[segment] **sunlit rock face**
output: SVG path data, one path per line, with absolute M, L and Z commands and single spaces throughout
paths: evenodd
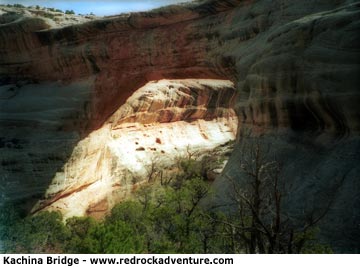
M 179 121 L 194 121 L 199 119 L 210 120 L 220 117 L 235 117 L 235 113 L 233 109 L 236 95 L 233 83 L 229 81 L 208 79 L 203 79 L 199 80 L 193 79 L 187 79 L 185 80 L 163 80 L 150 82 L 135 92 L 127 101 L 110 119 L 113 123 L 113 128 L 115 128 L 123 123 L 140 123 L 144 124 L 155 123 L 167 123 Z
M 162 176 L 173 176 L 180 158 L 187 158 L 189 153 L 195 153 L 199 156 L 217 152 L 221 155 L 227 154 L 229 150 L 228 143 L 235 140 L 238 124 L 238 119 L 232 107 L 235 96 L 235 90 L 232 82 L 224 80 L 206 80 L 188 79 L 186 80 L 163 80 L 150 82 L 135 92 L 103 126 L 78 143 L 68 161 L 61 172 L 57 172 L 46 193 L 46 197 L 34 207 L 33 212 L 43 209 L 52 210 L 60 210 L 66 218 L 72 216 L 91 215 L 96 216 L 103 215 L 117 202 L 131 195 L 137 185 L 148 182 L 152 167 L 162 171 Z
M 360 147 L 359 34 L 360 6 L 355 0 L 316 0 L 302 1 L 290 0 L 260 1 L 227 0 L 221 1 L 209 0 L 142 13 L 128 14 L 56 29 L 41 18 L 30 17 L 10 21 L 2 16 L 0 20 L 0 84 L 1 88 L 0 125 L 1 195 L 8 200 L 39 200 L 50 184 L 47 201 L 62 191 L 69 199 L 82 191 L 63 191 L 64 171 L 72 163 L 86 174 L 86 167 L 94 171 L 95 180 L 84 174 L 84 181 L 94 182 L 88 189 L 102 183 L 99 177 L 111 178 L 109 157 L 101 155 L 123 154 L 115 145 L 113 152 L 105 141 L 127 124 L 140 129 L 150 124 L 153 132 L 156 124 L 198 124 L 196 128 L 207 128 L 203 124 L 230 117 L 229 111 L 223 108 L 227 100 L 233 101 L 239 124 L 236 148 L 223 173 L 242 180 L 238 167 L 238 162 L 246 135 L 259 136 L 271 145 L 272 155 L 284 164 L 284 176 L 293 184 L 286 212 L 301 215 L 306 208 L 313 206 L 324 207 L 329 201 L 323 190 L 333 185 L 337 177 L 347 177 L 335 197 L 329 214 L 319 223 L 322 236 L 340 251 L 344 249 L 359 252 L 360 201 L 359 197 L 360 181 L 359 155 Z M 138 90 L 151 81 L 186 78 L 233 80 L 237 95 L 235 100 L 216 90 L 206 93 L 206 87 L 198 86 L 199 96 L 194 97 L 190 85 L 186 85 L 190 90 L 179 89 L 175 80 L 173 87 L 141 94 Z M 89 211 L 106 210 L 110 203 L 99 198 L 99 203 L 91 207 Z M 145 153 L 153 137 L 146 144 L 135 148 L 137 158 Z M 226 182 L 220 176 L 215 187 L 218 191 L 226 189 Z M 144 96 L 144 100 L 128 104 L 129 98 L 140 99 L 135 95 Z M 70 178 L 82 178 L 80 171 L 74 170 Z M 75 214 L 85 213 L 86 207 L 79 209 L 73 207 Z M 166 92 L 170 92 L 168 102 L 160 102 Z M 92 163 L 89 167 L 86 163 L 104 162 L 97 170 Z M 226 198 L 229 192 L 220 192 L 220 198 Z M 219 106 L 211 107 L 220 98 Z M 55 187 L 54 181 L 59 181 L 59 188 Z M 37 115 L 29 121 L 29 114 Z M 193 108 L 183 109 L 185 104 Z M 101 139 L 90 139 L 98 135 Z

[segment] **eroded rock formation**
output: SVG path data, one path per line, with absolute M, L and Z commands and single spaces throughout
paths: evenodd
M 330 187 L 337 176 L 346 177 L 334 200 L 331 211 L 321 223 L 322 234 L 339 249 L 358 250 L 360 213 L 359 184 L 359 116 L 359 33 L 360 4 L 355 1 L 338 0 L 282 1 L 209 0 L 186 5 L 169 7 L 145 13 L 135 13 L 52 30 L 46 22 L 38 18 L 28 18 L 10 22 L 0 19 L 0 81 L 1 85 L 0 114 L 1 118 L 0 145 L 2 192 L 10 199 L 21 198 L 39 200 L 53 179 L 63 181 L 62 175 L 56 175 L 73 160 L 79 146 L 84 150 L 101 147 L 94 155 L 108 155 L 108 146 L 92 145 L 92 135 L 108 135 L 124 123 L 134 124 L 135 120 L 171 124 L 178 119 L 187 119 L 178 124 L 210 123 L 218 117 L 230 117 L 229 110 L 215 109 L 204 112 L 201 108 L 202 98 L 197 98 L 199 106 L 188 112 L 181 107 L 196 103 L 178 97 L 189 92 L 170 90 L 165 92 L 175 92 L 177 97 L 171 101 L 181 111 L 156 101 L 142 105 L 129 105 L 125 102 L 137 95 L 136 91 L 150 81 L 165 79 L 221 79 L 234 81 L 238 98 L 233 103 L 239 122 L 238 146 L 224 172 L 229 176 L 238 176 L 237 159 L 248 130 L 272 144 L 273 154 L 286 165 L 285 175 L 294 185 L 289 202 L 289 211 L 298 215 L 306 206 L 326 204 L 325 188 Z M 214 98 L 206 93 L 203 97 L 207 105 L 218 98 L 223 105 L 229 96 L 225 94 Z M 141 114 L 142 109 L 150 109 L 151 113 Z M 164 92 L 160 91 L 153 96 L 160 97 Z M 100 207 L 107 207 L 100 199 Z M 226 183 L 219 178 L 219 184 Z
M 235 94 L 232 82 L 220 80 L 198 80 L 164 80 L 150 82 L 135 92 L 103 125 L 100 129 L 94 131 L 87 137 L 78 143 L 62 170 L 58 172 L 46 191 L 45 199 L 41 201 L 33 208 L 33 213 L 42 209 L 55 210 L 60 210 L 66 218 L 73 216 L 86 215 L 104 215 L 113 205 L 131 194 L 139 184 L 150 182 L 155 171 L 161 171 L 162 177 L 166 178 L 175 175 L 180 160 L 187 157 L 189 153 L 197 153 L 199 159 L 202 155 L 213 154 L 216 150 L 218 155 L 222 156 L 229 151 L 228 143 L 235 140 L 238 125 L 238 121 L 232 106 Z

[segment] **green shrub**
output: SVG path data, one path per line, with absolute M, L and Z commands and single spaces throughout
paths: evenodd
M 44 13 L 43 16 L 50 19 L 54 19 L 55 16 L 51 13 Z
M 98 221 L 90 217 L 76 217 L 68 219 L 64 225 L 60 212 L 42 212 L 35 215 L 26 217 L 14 205 L 3 206 L 0 210 L 0 238 L 3 242 L 6 253 L 58 253 L 97 254 L 174 253 L 240 253 L 251 252 L 248 248 L 254 231 L 274 222 L 266 220 L 271 218 L 266 209 L 262 209 L 260 217 L 254 217 L 251 209 L 247 210 L 245 204 L 240 201 L 233 212 L 222 213 L 218 211 L 206 208 L 207 198 L 211 195 L 210 186 L 203 174 L 204 160 L 196 161 L 190 157 L 184 160 L 179 160 L 179 171 L 176 180 L 169 180 L 169 183 L 162 184 L 160 178 L 154 178 L 153 182 L 139 188 L 133 198 L 115 205 L 110 214 L 102 221 Z M 284 226 L 278 236 L 279 246 L 271 248 L 271 253 L 332 253 L 331 248 L 320 243 L 317 238 L 318 228 L 313 227 L 299 230 L 294 229 L 289 232 Z M 267 242 L 265 232 L 261 232 L 256 240 L 263 242 L 257 247 L 271 245 L 273 237 Z M 252 191 L 248 190 L 244 195 L 239 191 L 237 198 L 248 201 L 248 195 Z M 267 165 L 269 174 L 273 170 Z M 281 243 L 292 246 L 286 248 Z M 267 218 L 261 222 L 263 216 Z M 260 221 L 262 226 L 256 225 Z M 235 184 L 233 189 L 238 190 Z M 267 201 L 266 205 L 272 204 Z M 259 248 L 253 251 L 258 252 Z
M 25 8 L 25 6 L 21 4 L 15 4 L 12 6 L 19 8 Z
M 65 14 L 71 14 L 69 15 L 74 14 L 76 13 L 72 10 L 67 10 L 66 9 Z
M 70 253 L 91 253 L 95 254 L 128 253 L 141 253 L 144 244 L 141 236 L 137 234 L 133 227 L 129 224 L 120 220 L 116 220 L 113 216 L 113 220 L 103 223 L 96 222 L 94 219 L 87 217 L 82 217 L 78 218 L 73 218 L 68 220 L 67 225 L 71 234 L 71 239 L 67 242 L 66 251 Z
M 69 233 L 62 222 L 62 215 L 58 212 L 42 212 L 34 216 L 30 216 L 16 221 L 12 226 L 8 226 L 4 231 L 3 238 L 6 252 L 19 253 L 59 253 L 63 251 L 63 246 L 69 237 Z

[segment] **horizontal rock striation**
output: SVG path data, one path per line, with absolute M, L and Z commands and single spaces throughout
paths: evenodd
M 149 81 L 164 78 L 225 78 L 237 82 L 241 91 L 239 106 L 239 114 L 245 123 L 266 128 L 289 127 L 294 130 L 318 132 L 329 131 L 340 137 L 352 130 L 359 130 L 357 110 L 354 106 L 358 97 L 354 86 L 359 81 L 355 74 L 358 55 L 356 25 L 359 16 L 356 3 L 341 7 L 341 1 L 311 1 L 311 12 L 302 7 L 302 3 L 276 1 L 272 3 L 244 1 L 211 1 L 205 4 L 164 9 L 147 13 L 137 13 L 49 31 L 45 22 L 35 18 L 21 20 L 17 23 L 4 24 L 0 28 L 1 48 L 0 61 L 6 63 L 0 72 L 3 80 L 17 80 L 21 77 L 37 81 L 50 80 L 59 80 L 69 83 L 74 80 L 96 74 L 92 111 L 92 129 L 100 126 L 135 90 Z M 342 93 L 341 87 L 347 87 L 346 93 Z M 335 40 L 341 40 L 339 46 Z
M 144 124 L 159 123 L 167 123 L 179 121 L 185 121 L 189 122 L 201 119 L 209 121 L 221 117 L 235 117 L 235 113 L 233 109 L 236 93 L 232 83 L 220 80 L 200 80 L 189 79 L 185 80 L 177 80 L 173 81 L 165 80 L 151 82 L 135 92 L 119 110 L 111 117 L 110 121 L 113 121 L 113 128 L 115 128 L 123 123 L 140 123 Z
M 60 210 L 66 218 L 73 216 L 90 215 L 103 215 L 117 202 L 127 197 L 140 185 L 151 181 L 152 172 L 161 172 L 164 179 L 175 174 L 180 160 L 187 157 L 189 153 L 197 155 L 198 159 L 210 153 L 217 155 L 219 159 L 229 152 L 228 143 L 235 140 L 238 126 L 238 121 L 235 113 L 232 108 L 231 101 L 235 96 L 235 91 L 232 82 L 220 80 L 163 80 L 149 83 L 135 92 L 103 126 L 78 143 L 64 167 L 57 172 L 46 192 L 45 196 L 33 209 L 34 213 L 42 209 L 53 210 Z M 220 96 L 227 96 L 228 103 L 224 103 Z M 214 164 L 214 171 L 218 167 Z
M 103 132 L 107 127 L 116 132 L 125 123 L 133 124 L 138 120 L 145 124 L 201 121 L 210 122 L 219 118 L 231 118 L 229 107 L 233 105 L 239 121 L 238 146 L 225 170 L 229 176 L 236 176 L 241 180 L 237 166 L 241 146 L 246 140 L 246 133 L 263 138 L 272 145 L 273 155 L 287 166 L 284 174 L 294 184 L 288 210 L 298 214 L 309 204 L 326 205 L 328 198 L 323 194 L 325 186 L 337 181 L 334 177 L 347 177 L 336 196 L 330 213 L 321 223 L 322 235 L 340 250 L 359 251 L 358 240 L 349 238 L 359 237 L 359 169 L 358 164 L 360 118 L 359 100 L 359 28 L 360 6 L 358 1 L 338 0 L 285 1 L 208 0 L 185 5 L 168 7 L 148 12 L 127 14 L 52 30 L 44 20 L 37 18 L 28 18 L 9 21 L 0 14 L 0 51 L 1 121 L 0 152 L 4 185 L 9 185 L 6 192 L 13 196 L 31 196 L 37 192 L 32 185 L 38 185 L 43 190 L 70 159 L 74 159 L 73 149 L 78 143 L 85 155 L 89 144 L 84 141 L 97 131 Z M 142 103 L 127 103 L 136 91 L 150 81 L 184 79 L 188 78 L 229 80 L 234 82 L 237 97 L 229 90 L 209 90 L 203 85 L 192 91 L 192 85 L 185 85 L 183 89 L 177 86 L 151 93 L 154 98 L 162 99 L 167 92 L 172 94 L 167 102 L 149 101 L 146 94 Z M 31 89 L 54 83 L 46 91 L 49 98 L 40 100 L 47 102 L 52 95 L 63 98 L 51 108 L 37 104 L 36 99 L 27 101 L 24 94 L 44 94 Z M 39 109 L 34 121 L 29 120 L 28 111 L 21 111 L 24 103 Z M 93 155 L 107 155 L 106 150 L 95 146 Z M 46 146 L 48 136 L 61 138 Z M 62 158 L 57 157 L 62 144 L 66 145 Z M 80 81 L 88 81 L 81 91 L 76 86 Z M 77 97 L 63 96 L 61 92 L 73 92 Z M 28 182 L 18 195 L 19 184 Z M 47 122 L 42 118 L 56 116 Z M 99 207 L 107 207 L 100 199 Z M 25 167 L 19 169 L 24 161 Z

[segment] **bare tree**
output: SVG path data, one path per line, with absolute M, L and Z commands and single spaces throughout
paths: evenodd
M 328 203 L 320 209 L 314 209 L 303 214 L 303 220 L 299 225 L 299 220 L 293 220 L 284 210 L 284 198 L 287 197 L 291 187 L 282 174 L 282 166 L 277 160 L 269 160 L 269 147 L 262 145 L 258 139 L 254 139 L 243 147 L 242 155 L 239 164 L 241 179 L 227 175 L 225 175 L 231 184 L 233 190 L 231 197 L 236 208 L 237 213 L 236 220 L 223 222 L 228 226 L 231 233 L 231 238 L 240 241 L 244 245 L 246 253 L 300 253 L 309 237 L 309 233 L 328 212 L 333 203 L 336 193 L 347 175 L 340 177 L 329 192 Z
M 145 167 L 147 174 L 147 180 L 149 183 L 154 181 L 162 172 L 162 170 L 159 166 L 159 159 L 156 157 L 152 157 L 150 161 L 150 165 L 148 165 Z

